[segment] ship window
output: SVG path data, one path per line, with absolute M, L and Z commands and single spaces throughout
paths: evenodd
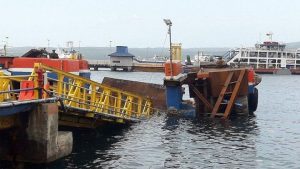
M 268 61 L 265 59 L 259 59 L 259 62 L 262 63 L 266 63 Z
M 255 62 L 256 64 L 257 60 L 258 59 L 250 59 L 250 62 Z
M 262 64 L 258 65 L 258 68 L 266 68 L 266 65 L 265 64 Z
M 297 53 L 297 56 L 295 57 L 300 58 L 300 53 Z
M 296 63 L 299 64 L 300 64 L 300 60 L 297 60 Z
M 255 69 L 257 68 L 257 65 L 255 64 L 251 64 L 249 65 Z
M 248 59 L 241 59 L 240 62 L 248 62 Z
M 282 54 L 283 53 L 278 53 L 278 58 L 281 58 Z
M 287 60 L 286 63 L 289 64 L 295 64 L 295 61 L 293 60 Z
M 273 58 L 276 57 L 276 53 L 272 52 L 270 52 L 268 56 L 269 58 Z
M 270 58 L 269 63 L 276 63 L 276 59 L 271 59 Z
M 120 61 L 113 61 L 113 63 L 120 63 Z
M 257 57 L 257 52 L 250 52 L 250 57 Z
M 266 53 L 265 52 L 261 52 L 259 55 L 259 57 L 266 57 Z
M 274 64 L 270 64 L 269 63 L 268 68 L 275 68 L 277 66 Z
M 288 53 L 287 56 L 287 58 L 294 58 L 294 54 Z

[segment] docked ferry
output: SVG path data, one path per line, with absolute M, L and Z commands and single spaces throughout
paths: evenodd
M 243 66 L 250 66 L 254 68 L 257 73 L 283 74 L 300 74 L 300 49 L 286 49 L 286 45 L 272 40 L 272 34 L 266 34 L 269 36 L 269 40 L 262 43 L 258 43 L 252 48 L 237 48 L 229 51 L 224 55 L 224 59 L 226 60 L 228 65 L 236 67 Z
M 54 50 L 53 49 L 53 53 L 49 53 L 44 49 L 32 49 L 26 53 L 22 56 L 13 58 L 13 59 L 9 67 L 8 71 L 11 72 L 11 75 L 26 75 L 30 74 L 33 70 L 34 63 L 41 63 L 48 66 L 67 72 L 71 73 L 90 79 L 91 74 L 88 66 L 88 62 L 86 60 L 82 59 L 82 55 L 78 52 L 74 51 L 70 52 L 70 55 L 66 55 L 62 57 L 61 55 L 56 54 Z M 48 76 L 53 78 L 57 78 L 55 74 L 50 74 L 49 72 Z

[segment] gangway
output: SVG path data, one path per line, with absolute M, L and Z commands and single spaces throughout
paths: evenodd
M 27 76 L 8 76 L 0 72 L 0 105 L 6 102 L 20 102 L 24 101 L 46 99 L 50 97 L 55 97 L 59 100 L 58 104 L 60 109 L 61 114 L 67 114 L 75 116 L 79 116 L 91 119 L 109 122 L 122 123 L 135 122 L 150 117 L 153 111 L 151 98 L 134 94 L 104 85 L 100 83 L 82 77 L 74 74 L 65 72 L 36 62 L 32 74 Z

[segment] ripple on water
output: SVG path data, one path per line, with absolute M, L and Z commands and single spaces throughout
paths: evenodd
M 71 155 L 47 166 L 47 168 L 141 168 L 255 168 L 299 168 L 300 164 L 300 146 L 299 142 L 300 138 L 300 106 L 299 102 L 300 98 L 300 76 L 276 76 L 264 75 L 262 83 L 258 86 L 259 90 L 259 106 L 256 113 L 257 117 L 246 119 L 234 119 L 225 123 L 208 119 L 197 121 L 174 118 L 175 117 L 156 116 L 147 121 L 135 124 L 126 128 L 110 128 L 94 130 L 80 130 L 74 131 L 74 149 Z M 149 80 L 151 74 L 143 73 L 122 73 L 118 76 L 127 76 L 132 80 Z M 157 83 L 161 83 L 162 74 L 152 74 L 151 81 Z M 100 79 L 107 75 L 113 75 L 108 72 L 93 75 Z

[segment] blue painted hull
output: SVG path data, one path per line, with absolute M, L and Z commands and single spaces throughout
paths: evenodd
M 91 72 L 79 72 L 79 76 L 89 79 L 90 79 L 91 75 Z
M 80 71 L 79 76 L 89 79 L 90 79 L 91 73 L 89 72 L 81 72 Z M 13 76 L 18 75 L 29 75 L 32 73 L 30 72 L 11 72 L 12 77 Z M 57 75 L 56 73 L 52 73 L 51 72 L 47 73 L 47 75 L 48 77 L 53 79 L 57 79 Z M 66 78 L 65 78 L 64 81 L 68 79 Z
M 0 108 L 0 117 L 8 116 L 24 112 L 32 110 L 33 106 L 32 103 L 28 103 L 28 104 L 17 105 L 5 107 Z

